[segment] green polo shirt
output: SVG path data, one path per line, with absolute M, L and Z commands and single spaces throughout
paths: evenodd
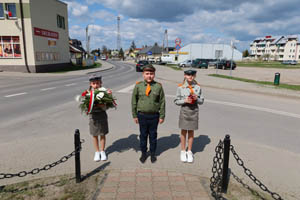
M 165 97 L 163 89 L 161 84 L 155 81 L 150 82 L 151 90 L 151 91 L 148 97 L 145 93 L 147 86 L 147 82 L 145 81 L 141 81 L 143 82 L 139 82 L 136 84 L 132 94 L 132 102 L 131 100 L 132 106 L 132 114 L 133 118 L 136 118 L 138 112 L 144 112 L 155 113 L 155 112 L 159 113 L 160 117 L 158 118 L 163 119 L 165 118 Z

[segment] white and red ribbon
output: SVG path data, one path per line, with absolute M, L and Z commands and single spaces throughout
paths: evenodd
M 94 100 L 94 92 L 92 89 L 90 92 L 90 98 L 89 105 L 88 109 L 87 114 L 90 114 L 93 108 Z

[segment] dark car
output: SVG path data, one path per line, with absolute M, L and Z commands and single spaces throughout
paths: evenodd
M 206 68 L 207 70 L 208 66 L 208 60 L 206 59 L 195 59 L 194 61 L 193 59 L 192 66 L 192 67 L 199 68 Z
M 216 64 L 216 68 L 221 69 L 225 69 L 223 70 L 230 69 L 231 67 L 231 60 L 219 60 L 221 61 L 217 61 Z M 236 64 L 233 60 L 232 62 L 232 69 L 233 71 L 236 67 Z
M 138 63 L 136 65 L 136 72 L 142 72 L 143 71 L 143 67 L 146 65 L 149 65 L 150 64 L 149 61 L 145 60 L 140 60 L 142 61 L 138 61 Z

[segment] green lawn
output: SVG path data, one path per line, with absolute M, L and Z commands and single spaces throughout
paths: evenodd
M 211 76 L 215 77 L 228 79 L 240 81 L 253 83 L 265 85 L 271 85 L 277 88 L 282 88 L 287 89 L 300 91 L 300 85 L 296 85 L 284 84 L 274 85 L 274 83 L 273 82 L 265 81 L 258 81 L 250 79 L 241 78 L 228 76 L 226 75 L 212 74 L 208 75 Z
M 269 68 L 274 68 L 291 69 L 300 69 L 300 64 L 294 65 L 285 65 L 280 63 L 282 62 L 271 61 L 267 62 L 269 61 L 239 61 L 241 62 L 236 62 L 237 66 L 240 67 L 252 67 Z
M 182 68 L 178 67 L 178 65 L 174 64 L 166 64 L 166 66 L 172 68 L 172 69 L 182 71 Z

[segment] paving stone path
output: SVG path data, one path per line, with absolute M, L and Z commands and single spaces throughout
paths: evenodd
M 188 200 L 211 200 L 210 196 L 200 181 L 200 177 L 196 175 L 187 174 L 174 171 L 165 170 L 147 169 L 135 169 L 131 170 L 110 170 L 103 182 L 100 186 L 97 196 L 95 199 L 99 200 L 106 199 L 117 199 L 115 200 L 123 199 L 139 199 L 148 200 L 146 199 L 173 200 L 181 199 Z

